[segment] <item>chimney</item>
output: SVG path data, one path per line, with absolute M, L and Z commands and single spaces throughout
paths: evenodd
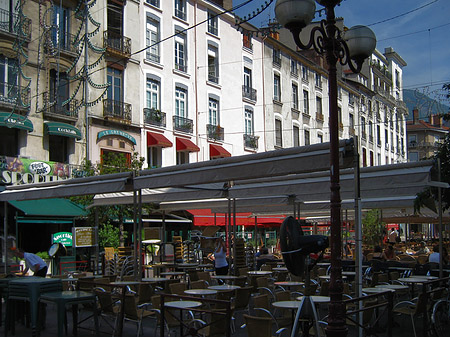
M 413 120 L 414 124 L 417 124 L 419 121 L 419 110 L 416 108 L 414 108 L 413 111 Z
M 430 115 L 430 124 L 434 126 L 441 127 L 442 127 L 442 119 L 440 115 L 438 114 L 433 114 L 435 115 Z

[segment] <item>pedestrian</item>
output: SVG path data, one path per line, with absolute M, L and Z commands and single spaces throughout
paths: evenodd
M 214 254 L 215 267 L 215 271 L 216 275 L 227 275 L 228 273 L 228 263 L 226 255 L 226 247 L 224 242 L 222 238 L 218 237 L 217 239 L 216 237 L 216 246 L 213 254 Z
M 48 268 L 46 263 L 43 259 L 36 255 L 32 253 L 23 252 L 15 247 L 12 247 L 11 249 L 14 255 L 19 258 L 25 260 L 25 269 L 18 275 L 25 276 L 29 270 L 33 271 L 33 276 L 46 277 Z
M 388 236 L 388 242 L 391 244 L 395 244 L 397 241 L 397 237 L 398 235 L 396 230 L 394 229 L 396 228 L 392 228 L 391 231 Z

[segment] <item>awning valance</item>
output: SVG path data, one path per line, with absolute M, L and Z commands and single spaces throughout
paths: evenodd
M 83 138 L 82 137 L 80 130 L 74 126 L 66 123 L 50 122 L 46 122 L 45 125 L 45 129 L 47 133 L 47 134 L 73 138 L 75 138 L 79 140 Z
M 14 201 L 9 201 L 10 204 L 21 211 L 28 216 L 32 216 L 75 217 L 87 215 L 87 212 L 80 206 L 76 204 L 69 200 L 60 198 L 55 198 L 51 199 L 40 199 L 36 200 Z
M 171 141 L 169 140 L 162 134 L 150 132 L 147 132 L 147 146 L 152 147 L 172 147 L 173 145 Z
M 220 158 L 231 157 L 231 154 L 225 149 L 221 146 L 220 145 L 210 144 L 210 158 Z
M 0 126 L 12 128 L 16 128 L 25 130 L 31 132 L 33 131 L 33 125 L 31 121 L 27 118 L 23 116 L 13 113 L 4 112 L 0 112 Z
M 200 151 L 200 148 L 198 146 L 188 139 L 176 137 L 176 148 L 177 152 L 185 151 L 186 152 L 196 152 Z

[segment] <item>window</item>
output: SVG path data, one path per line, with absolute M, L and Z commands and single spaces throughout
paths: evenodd
M 317 135 L 318 139 L 318 143 L 323 143 L 323 135 L 321 134 L 319 134 Z
M 146 47 L 147 45 L 146 56 L 147 60 L 155 62 L 160 63 L 160 51 L 159 47 L 160 35 L 160 22 L 150 17 L 147 17 L 146 38 Z
M 322 116 L 323 113 L 322 108 L 322 98 L 318 96 L 316 96 L 316 112 L 318 116 Z
M 146 90 L 146 106 L 147 108 L 159 110 L 160 108 L 160 82 L 154 79 L 148 78 L 147 77 Z
M 409 162 L 410 161 L 414 162 L 419 161 L 419 153 L 417 152 L 409 152 L 408 155 Z
M 186 102 L 187 100 L 187 93 L 185 89 L 178 87 L 176 87 L 175 92 L 175 115 L 179 117 L 187 118 Z
M 70 41 L 68 33 L 70 32 L 70 26 L 69 24 L 71 15 L 69 9 L 58 5 L 53 7 L 53 25 L 51 29 L 53 46 L 54 45 L 55 47 L 59 46 L 63 49 L 69 48 Z
M 304 131 L 304 135 L 305 139 L 304 138 L 305 144 L 306 145 L 310 145 L 310 131 L 305 129 Z
M 176 164 L 178 165 L 185 164 L 189 163 L 189 152 L 179 151 L 176 155 Z
M 321 89 L 322 87 L 322 79 L 320 74 L 318 73 L 316 73 L 315 76 L 315 85 L 316 87 Z
M 374 166 L 374 155 L 373 151 L 369 151 L 369 160 L 370 166 Z
M 162 147 L 160 146 L 150 146 L 152 147 L 148 147 L 148 167 L 151 168 L 157 168 L 162 166 Z
M 186 35 L 184 32 L 183 33 L 181 27 L 180 29 L 176 29 L 175 44 L 175 69 L 179 70 L 183 72 L 187 72 L 187 61 L 186 63 L 187 53 Z
M 298 86 L 294 83 L 292 83 L 292 108 L 296 110 L 298 110 Z
M 281 100 L 281 85 L 280 76 L 276 74 L 274 74 L 274 95 L 273 99 L 276 101 L 280 102 Z
M 351 131 L 354 135 L 354 130 L 355 132 L 354 127 L 355 127 L 354 122 L 354 115 L 350 113 L 349 116 L 349 127 Z
M 411 147 L 415 147 L 417 144 L 417 135 L 408 135 L 408 146 Z
M 122 70 L 116 69 L 108 66 L 107 71 L 107 81 L 110 85 L 107 90 L 107 97 L 108 99 L 113 101 L 122 102 L 122 91 L 123 75 Z M 117 108 L 121 105 L 117 104 Z
M 244 70 L 244 87 L 249 90 L 252 88 L 252 70 L 248 68 L 245 67 Z
M 364 139 L 366 139 L 366 135 L 365 122 L 365 117 L 361 117 L 361 137 Z
M 373 122 L 369 120 L 368 127 L 369 141 L 372 142 L 373 142 Z
M 0 129 L 2 140 L 0 143 L 0 153 L 5 156 L 8 156 L 15 157 L 19 155 L 19 129 L 13 128 L 4 127 L 0 127 Z
M 215 126 L 219 125 L 219 101 L 215 99 L 211 98 L 209 98 L 209 107 L 208 120 L 210 125 L 214 125 Z
M 379 125 L 377 125 L 377 145 L 381 145 L 381 129 Z
M 251 35 L 243 35 L 243 47 L 247 48 L 251 50 L 252 50 L 253 45 L 252 44 L 252 39 Z
M 174 15 L 178 18 L 182 20 L 186 20 L 186 0 L 175 0 L 175 11 Z
M 217 36 L 218 34 L 218 18 L 216 14 L 211 12 L 208 12 L 208 32 L 212 34 Z
M 69 105 L 62 106 L 63 102 L 69 99 L 69 83 L 66 72 L 59 72 L 59 74 L 56 70 L 52 69 L 50 71 L 50 96 L 47 98 L 51 101 L 47 103 L 51 103 L 56 102 L 56 106 L 53 107 L 57 110 L 53 112 L 60 113 L 64 111 L 69 113 Z
M 337 95 L 339 100 L 343 99 L 342 98 L 342 88 L 338 86 L 337 91 Z
M 304 90 L 303 91 L 303 111 L 305 114 L 309 114 L 309 95 L 308 91 Z
M 61 163 L 69 163 L 69 156 L 68 145 L 69 139 L 68 137 L 49 135 L 49 160 Z
M 340 107 L 337 108 L 338 112 L 338 127 L 341 129 L 343 129 L 342 116 L 342 108 Z
M 298 71 L 297 64 L 296 60 L 292 59 L 291 60 L 291 75 L 296 76 L 298 76 Z
M 253 111 L 250 109 L 245 109 L 245 134 L 248 135 L 252 135 L 254 134 L 253 123 Z
M 362 166 L 365 167 L 367 166 L 367 152 L 366 148 L 362 148 Z
M 299 127 L 294 125 L 293 128 L 293 146 L 296 147 L 300 146 L 300 134 Z
M 385 130 L 385 139 L 386 149 L 388 146 L 389 140 L 388 131 L 389 130 Z
M 280 147 L 282 147 L 282 121 L 278 119 L 275 119 L 275 146 Z
M 281 51 L 277 49 L 273 49 L 273 64 L 276 66 L 280 67 L 281 65 Z
M 16 99 L 18 90 L 17 85 L 17 71 L 14 71 L 15 67 L 17 70 L 17 60 L 4 57 L 3 55 L 0 55 L 0 97 L 4 100 L 9 101 L 10 99 L 12 104 Z
M 308 68 L 306 66 L 302 66 L 302 80 L 306 81 L 307 83 L 308 79 Z
M 216 47 L 212 45 L 208 45 L 208 81 L 215 83 L 219 83 L 219 70 L 218 51 L 217 47 Z
M 158 8 L 160 7 L 160 0 L 146 0 L 146 2 Z
M 351 94 L 350 92 L 349 95 L 349 105 L 353 106 L 355 101 L 355 95 Z

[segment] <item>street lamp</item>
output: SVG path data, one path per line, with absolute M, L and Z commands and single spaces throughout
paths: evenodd
M 329 77 L 328 81 L 329 89 L 329 118 L 330 140 L 330 184 L 331 236 L 330 240 L 331 254 L 331 271 L 329 288 L 331 301 L 329 306 L 328 325 L 326 331 L 327 336 L 347 336 L 345 313 L 345 306 L 342 300 L 342 294 L 343 288 L 341 271 L 342 267 L 341 258 L 341 224 L 340 220 L 341 206 L 339 175 L 339 142 L 337 92 L 337 73 L 336 68 L 338 60 L 341 65 L 348 65 L 354 73 L 360 72 L 365 59 L 372 54 L 376 46 L 376 35 L 366 26 L 355 26 L 344 32 L 337 27 L 334 8 L 340 4 L 341 0 L 315 0 L 326 9 L 326 18 L 311 29 L 309 40 L 305 45 L 300 38 L 301 30 L 309 25 L 315 15 L 316 5 L 314 0 L 277 0 L 275 7 L 275 13 L 278 23 L 290 30 L 297 46 L 301 49 L 309 49 L 313 47 L 316 52 L 325 56 L 328 64 Z

